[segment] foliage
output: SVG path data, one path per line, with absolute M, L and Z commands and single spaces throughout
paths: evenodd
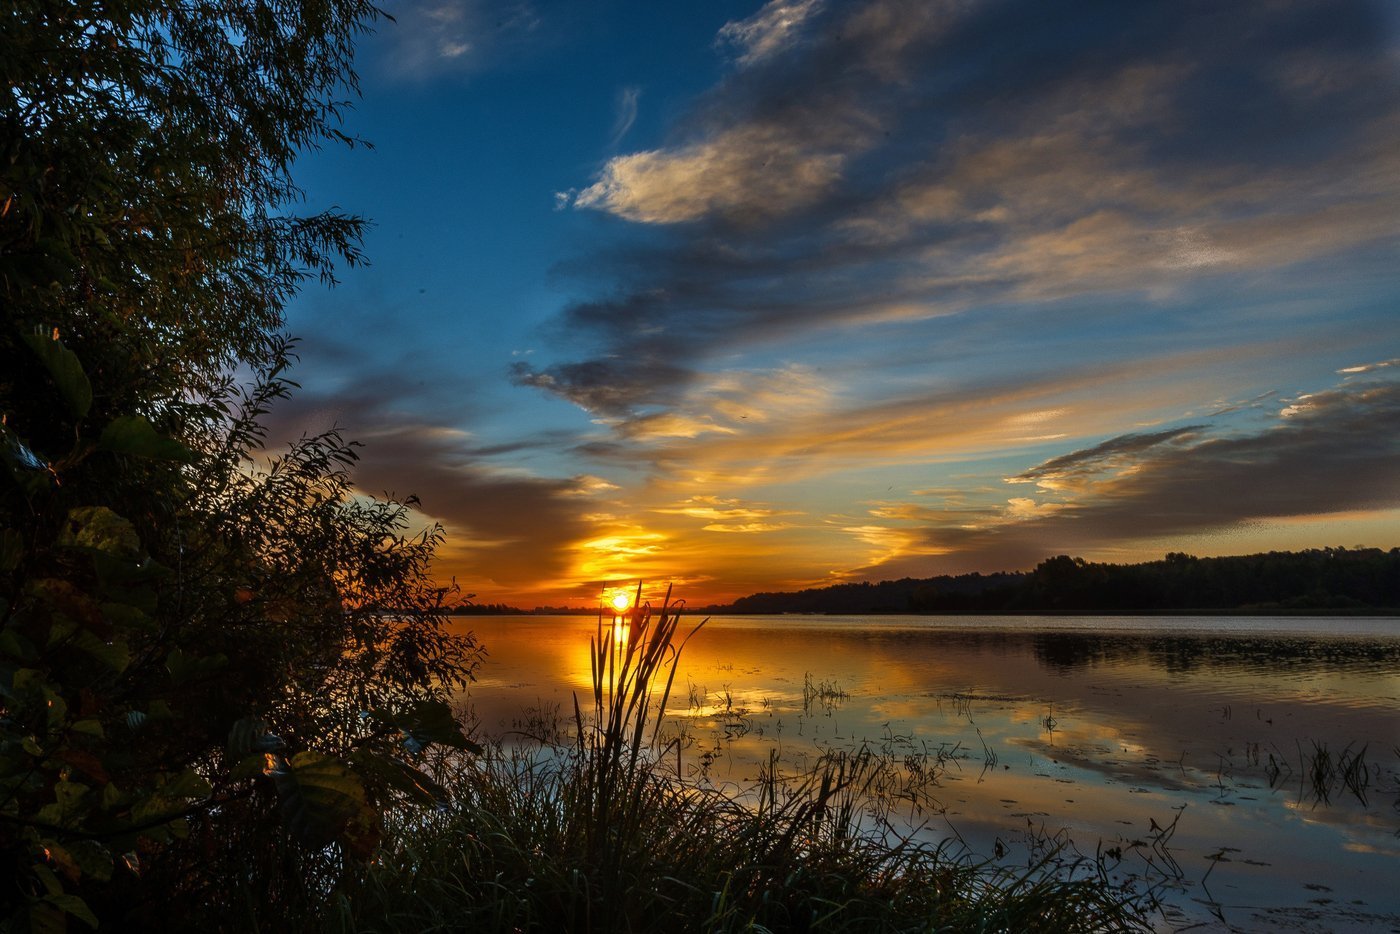
M 394 801 L 435 801 L 443 792 L 417 767 L 429 743 L 468 747 L 445 701 L 476 664 L 475 644 L 445 629 L 442 592 L 427 575 L 441 529 L 406 536 L 414 502 L 374 502 L 352 495 L 347 473 L 356 452 L 335 431 L 304 439 L 279 457 L 262 459 L 259 420 L 289 389 L 290 344 L 277 334 L 285 302 L 308 276 L 330 280 L 334 262 L 356 264 L 362 220 L 336 211 L 299 217 L 290 171 L 297 152 L 327 141 L 353 142 L 338 129 L 344 94 L 353 94 L 352 43 L 378 14 L 361 0 L 269 5 L 258 0 L 174 4 L 157 0 L 20 0 L 0 15 L 0 124 L 0 550 L 0 927 L 58 931 L 67 921 L 161 928 L 169 916 L 220 926 L 321 896 L 323 874 L 378 843 L 381 808 Z M 253 374 L 245 391 L 230 374 Z

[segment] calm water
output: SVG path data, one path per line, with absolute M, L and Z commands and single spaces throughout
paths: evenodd
M 958 838 L 980 853 L 1024 864 L 1037 839 L 1065 833 L 1089 856 L 1099 847 L 1124 849 L 1122 871 L 1152 877 L 1179 872 L 1163 927 L 1314 931 L 1365 930 L 1400 931 L 1400 620 L 1308 618 L 723 617 L 712 619 L 684 650 L 673 691 L 670 731 L 685 738 L 678 768 L 687 778 L 743 791 L 774 750 L 793 772 L 825 749 L 857 749 L 863 741 L 880 750 L 931 754 L 944 762 L 929 809 L 902 815 L 929 836 Z M 583 616 L 464 619 L 491 653 L 468 701 L 484 733 L 506 736 L 536 711 L 573 710 L 573 694 L 589 697 L 588 643 L 596 622 Z M 1362 753 L 1347 782 L 1336 767 Z M 1317 771 L 1320 752 L 1334 767 L 1330 777 Z

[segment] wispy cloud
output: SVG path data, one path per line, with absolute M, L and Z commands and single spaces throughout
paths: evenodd
M 771 0 L 751 17 L 726 23 L 719 32 L 719 40 L 730 45 L 737 51 L 737 62 L 742 66 L 751 65 L 780 54 L 797 42 L 801 35 L 803 26 L 822 5 L 822 0 Z
M 618 145 L 631 129 L 637 118 L 641 93 L 641 88 L 635 86 L 623 87 L 618 91 L 615 106 L 615 116 L 610 135 L 609 148 L 614 147 Z
M 524 0 L 491 5 L 481 0 L 411 0 L 388 8 L 393 20 L 382 24 L 379 29 L 382 39 L 378 50 L 382 66 L 388 73 L 407 80 L 424 80 L 445 74 L 473 72 L 498 59 L 504 49 L 517 47 L 537 31 L 542 23 L 531 2 Z

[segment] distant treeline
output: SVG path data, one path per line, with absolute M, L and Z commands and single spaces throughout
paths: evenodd
M 518 608 L 503 604 L 476 604 L 466 603 L 454 607 L 448 611 L 449 615 L 459 616 L 476 615 L 526 615 L 528 611 Z
M 1096 563 L 1061 555 L 1042 561 L 1033 572 L 978 574 L 839 585 L 790 593 L 760 593 L 736 600 L 726 611 L 744 614 L 793 613 L 852 614 L 891 613 L 986 613 L 990 614 L 1182 612 L 1196 610 L 1224 610 L 1248 612 L 1328 610 L 1355 611 L 1400 608 L 1400 550 L 1329 548 L 1206 559 L 1173 552 L 1160 561 L 1123 565 Z

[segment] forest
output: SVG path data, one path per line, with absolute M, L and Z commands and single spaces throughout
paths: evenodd
M 907 613 L 994 614 L 1084 613 L 1287 612 L 1358 612 L 1392 610 L 1400 605 L 1400 549 L 1327 548 L 1237 556 L 1200 558 L 1180 553 L 1168 553 L 1163 560 L 1134 564 L 1095 563 L 1063 555 L 1048 558 L 1029 573 L 1007 572 L 844 584 L 789 593 L 761 593 L 744 597 L 717 611 L 747 614 L 798 613 L 851 614 Z

